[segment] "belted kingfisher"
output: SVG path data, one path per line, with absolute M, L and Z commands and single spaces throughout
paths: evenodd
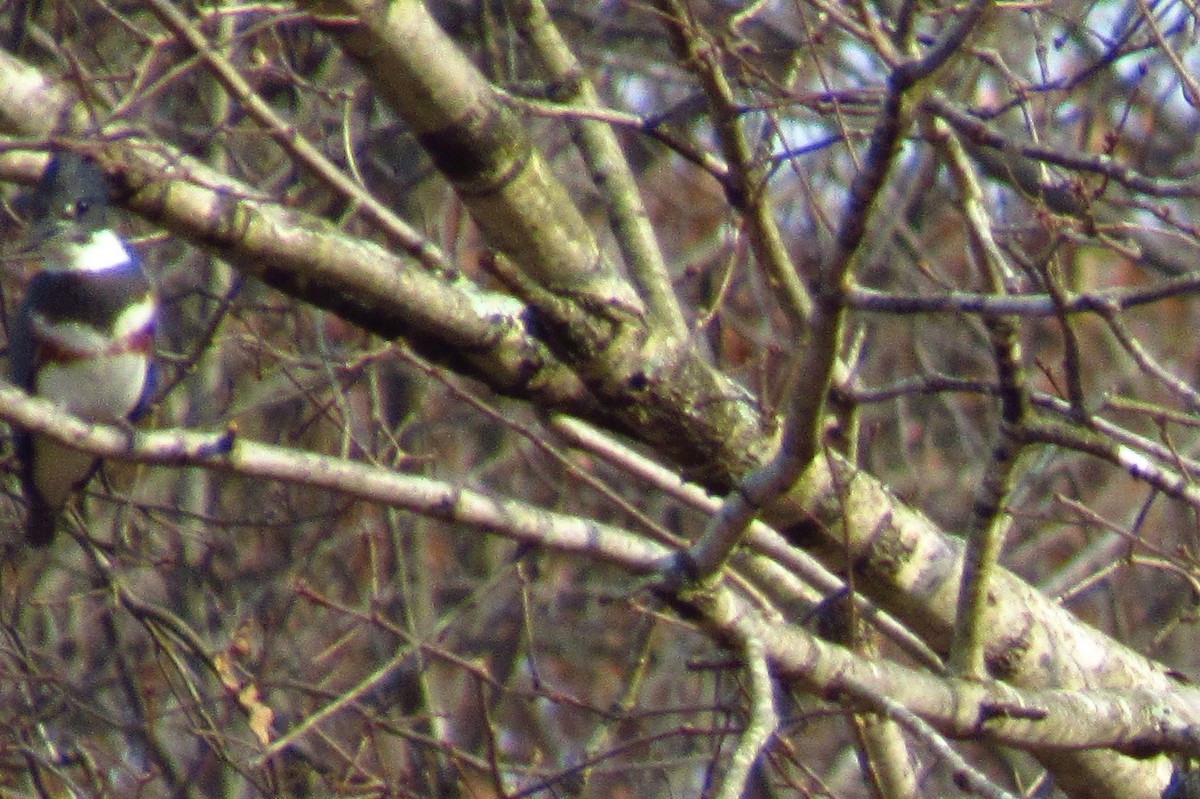
M 153 387 L 152 347 L 157 313 L 156 296 L 139 263 L 116 232 L 105 225 L 109 185 L 96 163 L 88 156 L 66 151 L 53 154 L 33 197 L 33 249 L 42 261 L 10 326 L 10 362 L 14 384 L 86 420 L 118 424 L 137 417 Z M 28 503 L 27 542 L 41 548 L 52 541 L 59 515 L 70 496 L 88 481 L 99 463 L 91 455 L 75 451 L 42 437 L 17 429 L 14 440 L 22 485 Z

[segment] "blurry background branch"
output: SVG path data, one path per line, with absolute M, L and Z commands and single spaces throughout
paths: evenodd
M 1192 276 L 1161 281 L 1140 266 L 1182 276 L 1194 245 L 1194 111 L 1186 76 L 1192 22 L 1185 12 L 1060 1 L 1042 8 L 725 4 L 392 3 L 212 4 L 192 10 L 151 0 L 123 5 L 45 2 L 11 10 L 20 57 L 0 53 L 0 176 L 32 183 L 48 144 L 94 151 L 130 216 L 125 226 L 160 281 L 166 312 L 159 347 L 166 378 L 151 432 L 90 431 L 0 391 L 1 414 L 115 455 L 78 509 L 75 539 L 38 558 L 16 551 L 0 574 L 1 666 L 14 676 L 6 728 L 43 791 L 86 784 L 117 795 L 147 783 L 181 795 L 344 793 L 690 795 L 741 785 L 747 794 L 946 794 L 968 770 L 1014 795 L 1048 779 L 1068 796 L 1157 798 L 1173 767 L 1158 751 L 1187 751 L 1193 698 L 1178 676 L 1194 667 L 1195 476 Z M 955 621 L 962 547 L 951 533 L 969 529 L 982 476 L 1006 431 L 1023 449 L 985 515 L 1008 530 L 998 570 L 980 589 L 983 684 L 1004 698 L 973 706 L 942 667 Z M 708 586 L 665 596 L 669 612 L 627 588 L 704 530 L 717 500 L 773 456 L 783 418 L 799 443 L 760 517 Z M 875 780 L 860 766 L 883 751 L 859 731 L 864 710 L 911 723 L 896 707 L 973 744 L 956 752 L 914 723 L 888 745 L 922 767 L 908 779 Z M 9 308 L 35 264 L 23 251 L 22 202 L 14 197 L 4 289 Z M 871 660 L 827 624 L 832 606 L 884 635 Z M 1028 366 L 995 377 L 996 349 L 986 321 L 1005 314 L 1007 359 Z M 1028 398 L 1027 422 L 1006 430 L 1001 415 L 1010 397 Z M 943 122 L 962 145 L 953 155 L 927 135 Z M 1156 738 L 1160 695 L 1181 722 Z M 182 649 L 162 632 L 168 618 L 194 633 Z M 245 742 L 278 746 L 247 759 Z

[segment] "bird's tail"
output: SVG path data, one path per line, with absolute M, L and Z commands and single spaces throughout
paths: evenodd
M 28 492 L 28 516 L 26 526 L 26 542 L 31 546 L 40 548 L 49 545 L 52 541 L 56 530 L 59 512 L 47 503 L 38 492 Z

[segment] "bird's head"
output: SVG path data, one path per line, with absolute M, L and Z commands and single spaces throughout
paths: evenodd
M 119 237 L 109 228 L 108 185 L 107 178 L 90 156 L 72 151 L 61 151 L 53 154 L 31 200 L 33 216 L 31 240 L 35 249 L 43 256 L 47 268 L 64 270 L 99 271 L 127 263 L 130 257 Z

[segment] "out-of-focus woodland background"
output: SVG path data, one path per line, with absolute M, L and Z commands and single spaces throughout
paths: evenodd
M 54 146 L 91 151 L 111 178 L 123 226 L 162 293 L 161 390 L 146 430 L 181 430 L 218 445 L 173 450 L 167 438 L 131 438 L 47 552 L 25 551 L 10 446 L 0 591 L 0 785 L 5 796 L 878 797 L 982 795 L 1150 798 L 1183 793 L 1191 725 L 1200 721 L 1196 621 L 1200 535 L 1197 443 L 1200 253 L 1197 231 L 1200 21 L 1189 3 L 1143 0 L 958 3 L 919 0 L 342 2 L 8 0 L 0 9 L 0 177 L 8 181 L 3 304 L 10 312 L 32 270 L 20 200 Z M 0 417 L 70 424 L 0 391 Z M 961 600 L 958 562 L 966 540 L 974 567 Z M 698 539 L 692 560 L 666 559 Z

